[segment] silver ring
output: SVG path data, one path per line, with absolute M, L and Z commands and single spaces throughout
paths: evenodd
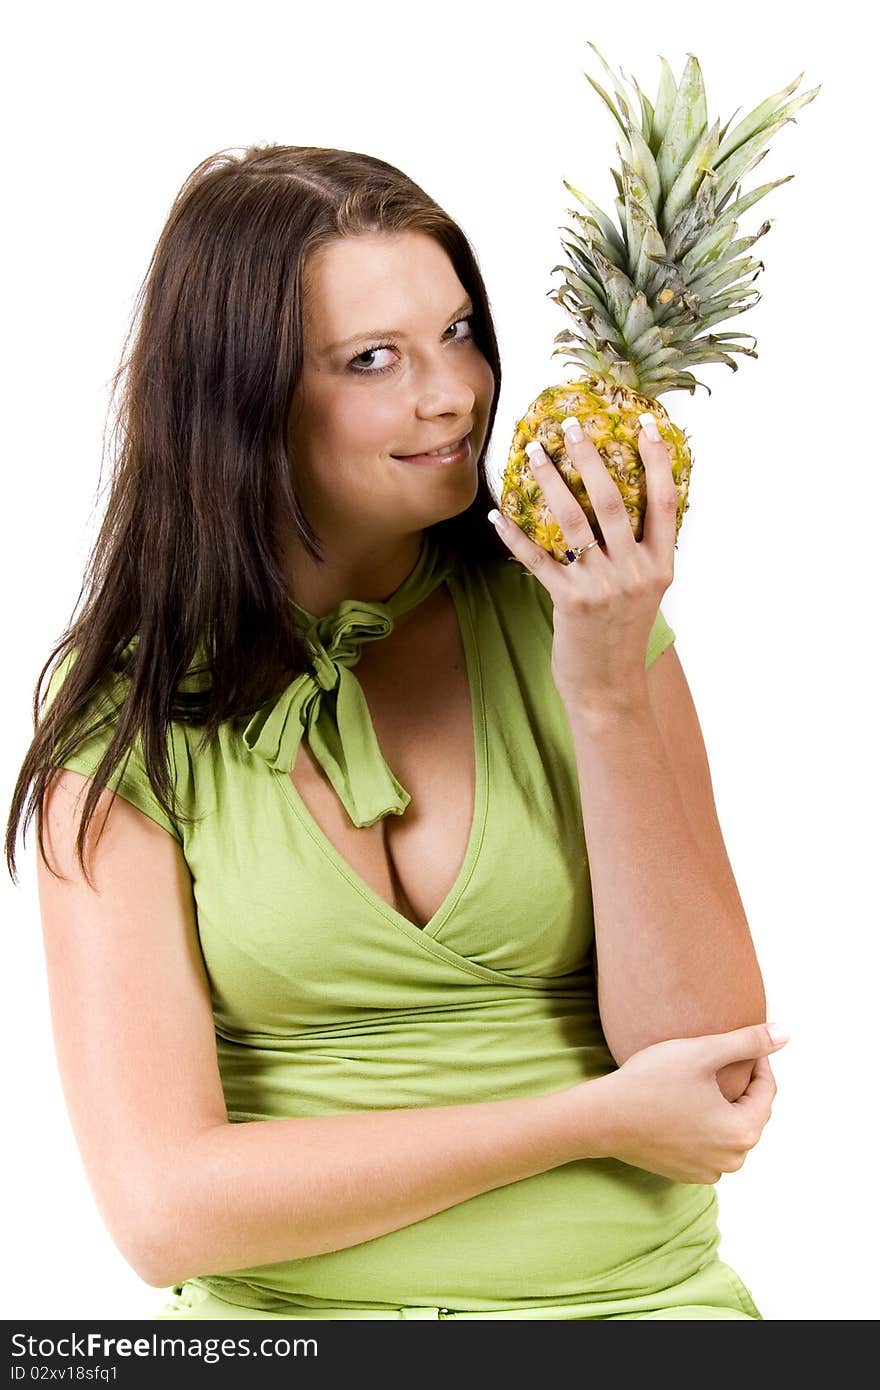
M 584 547 L 567 548 L 565 552 L 566 557 L 570 563 L 580 559 L 581 555 L 595 546 L 599 545 L 599 541 L 595 539 Z

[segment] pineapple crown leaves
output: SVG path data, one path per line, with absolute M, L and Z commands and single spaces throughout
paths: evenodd
M 759 104 L 731 129 L 737 111 L 723 127 L 718 119 L 710 127 L 703 76 L 696 56 L 690 52 L 679 83 L 663 56 L 657 97 L 653 106 L 632 77 L 616 76 L 594 43 L 588 41 L 612 83 L 614 100 L 588 73 L 584 75 L 612 114 L 621 134 L 616 148 L 621 170 L 611 169 L 618 195 L 615 201 L 619 225 L 572 183 L 562 181 L 581 207 L 565 209 L 578 225 L 577 232 L 566 226 L 563 247 L 571 264 L 552 267 L 564 274 L 564 285 L 548 294 L 568 312 L 576 328 L 559 333 L 554 341 L 569 348 L 566 354 L 602 376 L 657 398 L 663 391 L 703 386 L 685 368 L 699 362 L 721 361 L 737 369 L 730 352 L 756 357 L 755 350 L 735 343 L 753 334 L 703 334 L 703 330 L 751 308 L 762 296 L 750 286 L 765 265 L 742 254 L 771 228 L 766 220 L 753 237 L 737 238 L 738 218 L 773 189 L 795 176 L 776 179 L 742 195 L 740 180 L 764 158 L 773 135 L 819 92 L 822 84 L 790 101 L 804 74 Z M 623 84 L 627 79 L 636 93 L 637 107 Z

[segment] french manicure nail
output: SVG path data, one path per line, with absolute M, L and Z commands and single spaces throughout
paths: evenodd
M 766 1025 L 769 1036 L 774 1043 L 784 1042 L 789 1040 L 790 1036 L 788 1029 L 782 1024 L 778 1022 L 771 1022 Z
M 568 417 L 562 421 L 562 427 L 565 437 L 574 443 L 580 442 L 583 438 L 582 430 L 579 421 L 574 417 Z
M 639 416 L 639 420 L 648 438 L 656 442 L 660 440 L 661 436 L 654 416 L 649 413 L 645 413 Z

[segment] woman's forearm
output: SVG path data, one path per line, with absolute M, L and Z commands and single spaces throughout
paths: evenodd
M 565 1163 L 606 1153 L 605 1122 L 596 1093 L 595 1120 L 586 1096 L 579 1101 L 576 1124 L 564 1091 L 539 1096 L 469 1104 L 260 1121 L 215 1126 L 195 1136 L 164 1178 L 165 1196 L 156 1200 L 163 1213 L 144 1240 L 139 1273 L 158 1288 L 192 1277 L 311 1256 L 358 1244 L 424 1219 L 479 1194 L 538 1174 Z
M 593 901 L 600 1015 L 608 1046 L 619 1065 L 639 1049 L 665 1039 L 725 1031 L 764 1019 L 765 1001 L 759 965 L 738 894 L 726 890 L 706 863 L 692 831 L 653 711 L 648 700 L 607 712 L 567 711 L 576 756 Z M 738 1070 L 744 1090 L 751 1064 L 738 1063 Z

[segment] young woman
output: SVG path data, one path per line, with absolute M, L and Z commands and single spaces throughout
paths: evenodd
M 551 464 L 532 462 L 577 559 L 560 565 L 513 527 L 496 534 L 484 465 L 501 379 L 487 292 L 465 235 L 424 191 L 384 161 L 348 151 L 276 146 L 206 159 L 181 189 L 151 262 L 126 371 L 122 439 L 85 605 L 43 667 L 34 697 L 36 732 L 17 784 L 6 838 L 11 873 L 20 817 L 38 815 L 38 880 L 57 1056 L 76 1136 L 100 1211 L 122 1254 L 150 1285 L 173 1289 L 158 1318 L 761 1317 L 737 1274 L 719 1259 L 715 1183 L 758 1141 L 775 1093 L 760 971 L 718 824 L 698 719 L 658 601 L 673 580 L 674 494 L 666 447 L 640 435 L 650 494 L 644 539 L 637 544 L 597 452 L 574 432 L 565 439 L 603 525 L 601 547 Z

